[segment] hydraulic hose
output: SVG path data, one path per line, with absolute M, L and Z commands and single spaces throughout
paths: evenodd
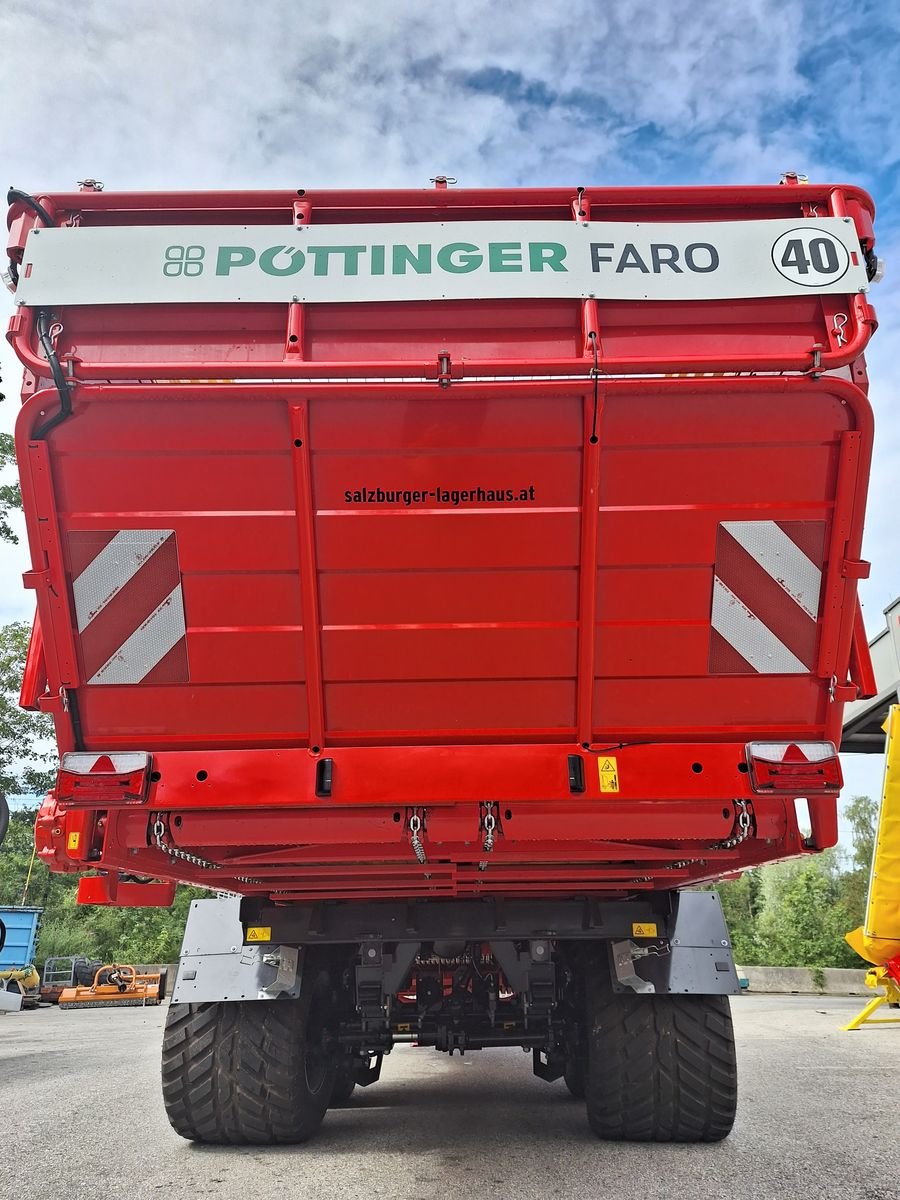
M 7 194 L 7 202 L 10 206 L 15 203 L 20 203 L 31 209 L 44 223 L 47 227 L 51 227 L 55 224 L 47 210 L 33 197 L 20 189 L 10 188 Z M 9 272 L 14 284 L 17 285 L 19 280 L 18 266 L 11 258 Z
M 52 378 L 60 398 L 60 409 L 47 421 L 36 430 L 33 435 L 36 440 L 41 440 L 56 426 L 66 419 L 71 414 L 72 408 L 70 385 L 67 380 L 50 336 L 50 318 L 46 309 L 40 309 L 37 315 L 37 331 L 40 344 L 51 371 Z
M 50 431 L 69 417 L 72 411 L 71 386 L 65 375 L 50 334 L 51 318 L 46 309 L 40 309 L 37 314 L 36 327 L 40 344 L 50 369 L 53 381 L 59 396 L 60 406 L 58 411 L 34 431 L 32 436 L 36 440 L 43 440 Z M 69 694 L 69 713 L 76 749 L 81 750 L 83 746 L 82 727 L 75 693 L 73 689 Z
M 28 207 L 49 227 L 54 227 L 54 221 L 46 209 L 31 195 L 17 188 L 10 188 L 7 194 L 7 202 L 10 206 L 15 203 L 22 203 Z

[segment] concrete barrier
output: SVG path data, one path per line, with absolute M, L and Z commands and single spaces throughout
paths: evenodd
M 749 991 L 758 993 L 787 994 L 791 993 L 845 996 L 873 996 L 871 990 L 865 987 L 866 970 L 830 968 L 819 969 L 792 967 L 737 966 L 738 975 L 746 977 L 749 984 Z

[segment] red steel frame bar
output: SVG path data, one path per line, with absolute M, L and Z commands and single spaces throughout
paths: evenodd
M 156 379 L 188 379 L 205 380 L 226 370 L 230 379 L 323 380 L 361 378 L 409 379 L 417 382 L 437 379 L 439 371 L 437 358 L 426 360 L 309 361 L 292 352 L 279 360 L 246 362 L 223 360 L 201 363 L 178 360 L 171 362 L 157 360 L 87 363 L 76 358 L 70 359 L 75 381 Z M 857 319 L 856 332 L 839 350 L 822 350 L 819 362 L 814 368 L 812 347 L 802 354 L 693 355 L 655 359 L 633 356 L 603 356 L 602 369 L 603 375 L 726 372 L 815 372 L 843 367 L 858 358 L 867 345 L 876 322 L 873 309 L 860 294 L 850 298 Z M 584 370 L 588 360 L 582 357 L 524 360 L 519 356 L 512 359 L 453 359 L 454 379 L 529 375 L 568 376 Z M 40 378 L 47 376 L 47 363 L 33 347 L 35 319 L 32 309 L 22 309 L 12 319 L 6 336 L 22 363 Z
M 290 406 L 290 424 L 294 445 L 294 473 L 295 495 L 299 541 L 299 570 L 305 658 L 310 747 L 323 747 L 325 740 L 325 721 L 322 670 L 321 629 L 319 610 L 317 562 L 315 543 L 315 524 L 308 433 L 308 409 L 305 402 Z
M 589 388 L 585 394 L 583 408 L 584 439 L 578 615 L 578 666 L 576 711 L 577 739 L 585 746 L 593 741 L 593 706 L 595 662 L 599 513 L 599 472 L 601 448 L 599 434 L 603 399 L 598 396 L 596 413 L 593 390 Z
M 800 204 L 827 204 L 835 216 L 846 215 L 830 206 L 852 200 L 871 214 L 875 210 L 870 196 L 860 186 L 810 182 L 797 192 L 778 184 L 737 186 L 585 187 L 582 200 L 595 208 L 634 207 L 649 209 L 692 204 L 705 211 L 731 215 L 730 210 L 745 210 L 770 205 L 799 210 Z M 172 224 L 185 213 L 200 210 L 214 215 L 227 210 L 264 214 L 273 210 L 281 211 L 286 220 L 293 220 L 294 205 L 300 194 L 297 190 L 281 190 L 86 192 L 35 192 L 35 196 L 52 215 L 71 212 L 94 213 L 144 214 L 156 221 L 161 210 Z M 303 203 L 314 208 L 320 223 L 329 223 L 328 210 L 336 210 L 345 222 L 355 209 L 374 213 L 407 209 L 440 218 L 456 208 L 495 207 L 499 216 L 509 213 L 510 188 L 454 189 L 424 188 L 411 189 L 303 190 Z M 565 212 L 571 209 L 578 191 L 576 187 L 515 188 L 516 207 L 554 207 Z

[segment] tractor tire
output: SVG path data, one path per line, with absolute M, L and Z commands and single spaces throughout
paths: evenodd
M 95 975 L 97 971 L 103 964 L 99 961 L 92 960 L 88 958 L 76 958 L 73 969 L 73 980 L 75 985 L 89 987 L 93 985 Z
M 571 1096 L 577 1100 L 583 1100 L 585 1096 L 585 1079 L 584 1064 L 580 1061 L 571 1059 L 566 1062 L 564 1074 L 564 1082 Z
M 723 996 L 612 993 L 606 973 L 594 965 L 587 983 L 587 1056 L 585 1088 L 588 1121 L 595 1134 L 602 1139 L 648 1142 L 717 1142 L 728 1136 L 734 1123 L 737 1097 L 736 1059 L 729 1000 Z
M 331 1097 L 330 1106 L 335 1107 L 342 1107 L 348 1104 L 357 1085 L 352 1073 L 347 1070 L 338 1070 L 335 1075 L 335 1079 Z
M 319 1033 L 329 999 L 328 976 L 306 970 L 299 999 L 171 1005 L 167 1016 L 162 1055 L 162 1089 L 167 1116 L 175 1131 L 188 1140 L 216 1144 L 258 1144 L 299 1143 L 308 1140 L 320 1127 L 331 1098 L 334 1082 L 334 1065 L 318 1047 Z

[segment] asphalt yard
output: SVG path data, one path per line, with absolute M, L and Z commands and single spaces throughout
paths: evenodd
M 900 1197 L 900 1152 L 896 1096 L 900 1065 L 900 1024 L 844 1033 L 839 1029 L 864 1003 L 856 999 L 750 995 L 733 1000 L 741 1076 L 739 1115 L 732 1137 L 715 1146 L 603 1144 L 590 1134 L 581 1104 L 571 1099 L 562 1083 L 546 1084 L 532 1076 L 530 1057 L 518 1050 L 485 1051 L 451 1059 L 430 1049 L 402 1047 L 386 1059 L 381 1082 L 355 1094 L 347 1108 L 330 1111 L 317 1138 L 304 1146 L 271 1148 L 201 1147 L 183 1141 L 169 1129 L 159 1093 L 159 1053 L 166 1008 L 60 1011 L 51 1007 L 0 1018 L 0 1069 L 4 1085 L 0 1121 L 0 1196 L 53 1195 L 73 1200 L 215 1197 L 225 1200 L 407 1198 L 502 1197 L 506 1200 L 672 1198 L 888 1200 Z

